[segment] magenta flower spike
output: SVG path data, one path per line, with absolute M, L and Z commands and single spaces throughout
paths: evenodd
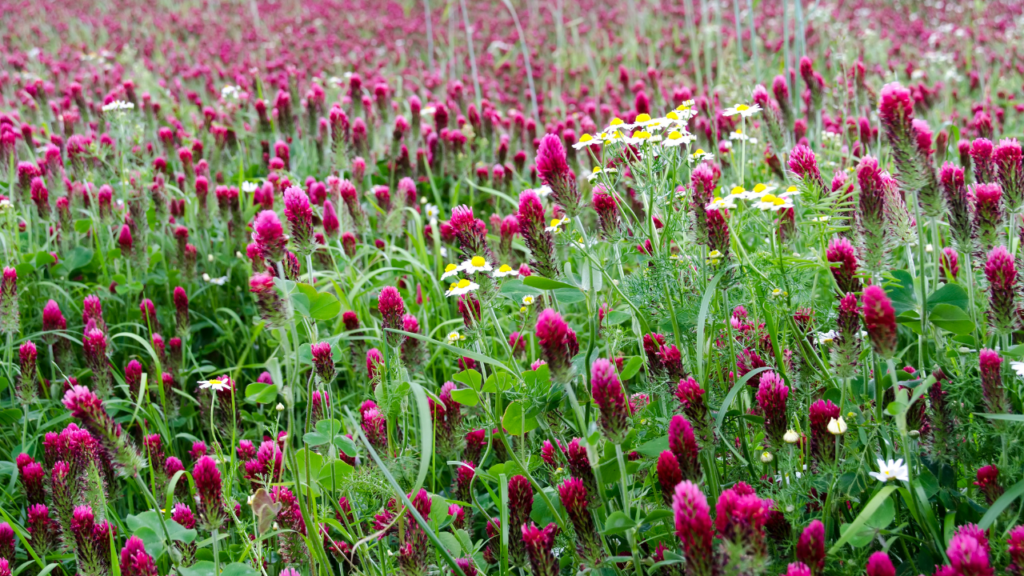
M 968 531 L 959 531 L 951 538 L 947 549 L 947 553 L 953 573 L 958 576 L 994 576 L 995 571 L 991 565 L 988 548 L 987 541 L 979 541 L 978 537 Z
M 684 479 L 697 481 L 702 475 L 699 459 L 699 447 L 697 443 L 692 424 L 683 415 L 675 415 L 670 420 L 668 433 L 669 449 L 675 456 L 677 460 Z
M 978 184 L 973 187 L 973 194 L 975 199 L 974 212 L 974 228 L 977 234 L 978 245 L 986 253 L 999 244 L 1003 243 L 1003 226 L 1005 219 L 1005 214 L 1002 189 L 998 184 Z
M 549 278 L 555 278 L 558 274 L 558 268 L 555 262 L 554 245 L 553 237 L 551 232 L 546 231 L 545 211 L 537 194 L 531 190 L 527 190 L 520 194 L 518 216 L 519 231 L 531 255 L 530 266 L 540 274 Z
M 866 572 L 867 576 L 896 576 L 896 570 L 886 552 L 879 551 L 871 555 L 866 566 Z
M 618 444 L 622 442 L 629 429 L 628 421 L 629 409 L 622 386 L 612 363 L 605 359 L 598 359 L 593 364 L 591 370 L 592 396 L 599 409 L 600 415 L 598 423 L 608 441 Z
M 1004 246 L 997 246 L 990 251 L 984 269 L 986 278 L 988 282 L 989 302 L 988 318 L 990 326 L 996 334 L 1003 335 L 1013 330 L 1017 323 L 1016 304 L 1017 272 L 1013 257 Z
M 222 476 L 215 462 L 210 456 L 201 456 L 193 468 L 192 475 L 195 482 L 200 514 L 204 528 L 211 531 L 220 527 L 225 519 L 226 515 L 222 489 Z
M 332 348 L 330 342 L 319 342 L 311 345 L 311 351 L 315 370 L 318 376 L 325 385 L 329 385 L 332 381 L 335 373 L 335 367 Z
M 543 359 L 547 362 L 553 378 L 557 381 L 563 381 L 568 377 L 571 366 L 571 359 L 576 354 L 572 352 L 572 344 L 575 340 L 575 336 L 560 314 L 549 308 L 542 311 L 538 317 L 535 329 L 539 347 L 540 347 Z
M 814 519 L 801 533 L 796 546 L 796 558 L 808 567 L 813 576 L 817 576 L 823 572 L 826 554 L 825 549 L 825 534 L 823 522 Z
M 999 482 L 999 471 L 996 465 L 989 465 L 979 468 L 976 474 L 976 481 L 973 483 L 984 496 L 987 503 L 990 507 L 1005 491 Z
M 553 522 L 543 529 L 539 529 L 536 525 L 531 522 L 522 526 L 520 532 L 522 536 L 522 541 L 526 549 L 534 576 L 559 576 L 559 563 L 553 552 L 555 538 L 559 531 L 558 526 Z
M 560 501 L 568 516 L 576 534 L 576 547 L 577 555 L 589 566 L 595 567 L 600 564 L 603 557 L 603 548 L 594 523 L 593 517 L 589 508 L 589 495 L 581 479 L 570 478 L 557 487 Z
M 689 573 L 695 576 L 710 576 L 715 573 L 714 567 L 712 522 L 707 501 L 699 486 L 688 480 L 684 480 L 676 486 L 672 506 L 674 517 L 676 534 L 681 542 Z
M 538 174 L 542 182 L 552 189 L 552 200 L 565 209 L 567 216 L 575 217 L 580 205 L 580 194 L 577 188 L 575 177 L 569 167 L 566 156 L 566 151 L 560 138 L 553 134 L 546 134 L 540 141 L 535 161 Z
M 1010 412 L 1010 405 L 1003 386 L 1001 372 L 1002 360 L 996 351 L 989 349 L 982 349 L 979 354 L 979 364 L 982 390 L 985 403 L 988 412 L 994 414 L 1003 414 Z
M 309 255 L 313 249 L 313 228 L 312 211 L 309 199 L 305 191 L 295 185 L 285 190 L 284 197 L 285 216 L 289 224 L 289 228 L 291 233 L 290 238 L 294 252 L 301 256 Z
M 276 213 L 271 210 L 263 210 L 257 215 L 253 229 L 252 239 L 260 249 L 262 256 L 274 263 L 280 263 L 283 259 L 287 240 L 285 236 L 283 227 Z
M 0 333 L 7 334 L 13 334 L 18 332 L 20 328 L 20 313 L 17 286 L 18 275 L 16 269 L 11 267 L 4 267 L 0 284 Z
M 832 265 L 831 272 L 839 288 L 841 294 L 856 292 L 861 290 L 861 281 L 856 276 L 858 270 L 857 257 L 853 246 L 847 238 L 841 238 L 831 240 L 826 251 L 827 261 Z
M 891 358 L 895 351 L 897 340 L 897 331 L 895 313 L 890 300 L 883 289 L 876 285 L 865 287 L 862 295 L 864 324 L 874 351 L 883 359 Z
M 16 391 L 19 401 L 27 405 L 34 403 L 37 398 L 37 349 L 34 343 L 30 340 L 22 344 L 19 348 L 19 352 L 20 374 L 17 381 Z
M 787 413 L 787 401 L 789 389 L 774 371 L 763 372 L 760 378 L 756 399 L 765 417 L 765 435 L 777 446 L 781 446 L 783 436 L 786 432 L 788 424 Z

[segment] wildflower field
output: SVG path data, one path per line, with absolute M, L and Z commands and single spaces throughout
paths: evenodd
M 493 576 L 1024 575 L 1024 5 L 1017 1 L 881 0 L 344 0 L 0 1 L 0 576 Z

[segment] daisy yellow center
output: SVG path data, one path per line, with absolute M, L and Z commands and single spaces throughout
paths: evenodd
M 741 135 L 743 134 L 742 129 L 737 129 L 735 132 L 736 134 Z
M 593 138 L 590 134 L 584 134 L 580 137 L 579 142 L 588 142 L 594 139 Z
M 470 262 L 472 266 L 477 267 L 482 267 L 486 264 L 486 260 L 482 257 L 478 256 L 474 256 Z
M 768 194 L 763 197 L 763 201 L 767 202 L 771 202 L 773 203 L 779 198 L 774 195 L 770 194 Z
M 649 114 L 639 114 L 636 118 L 636 122 L 647 122 L 651 120 L 651 118 Z
M 621 119 L 617 118 L 613 118 L 610 122 L 611 127 L 612 126 L 616 126 L 621 125 L 624 123 Z
M 666 118 L 673 120 L 678 120 L 679 118 L 675 111 L 670 111 L 666 116 Z
M 789 186 L 786 191 L 787 193 L 791 193 L 799 191 L 798 190 L 796 186 Z
M 781 205 L 785 204 L 785 200 L 781 198 L 777 198 L 777 197 L 771 202 L 776 205 Z
M 599 166 L 595 166 L 592 171 L 592 173 L 600 173 L 601 171 L 601 167 Z
M 744 188 L 741 186 L 737 186 L 732 189 L 730 193 L 733 194 L 741 194 L 745 192 Z
M 445 269 L 445 272 L 451 272 L 457 270 L 458 266 L 454 264 L 448 264 Z
M 694 155 L 700 155 L 705 153 L 703 149 L 699 148 L 694 152 Z
M 668 135 L 668 139 L 673 140 L 681 139 L 683 135 L 679 132 L 677 131 L 673 131 Z
M 469 287 L 471 283 L 469 280 L 465 279 L 461 279 L 457 284 L 458 289 L 459 288 L 467 288 Z
M 508 265 L 503 265 L 499 267 L 499 272 L 503 273 L 507 273 L 511 271 L 511 267 Z
M 551 227 L 557 227 L 560 223 L 561 221 L 558 219 L 553 219 L 550 224 Z
M 651 137 L 650 133 L 646 131 L 638 131 L 634 136 L 638 139 L 647 139 Z
M 740 104 L 735 107 L 737 111 L 741 111 L 739 112 L 745 111 L 749 109 L 749 106 L 748 106 L 744 104 Z
M 458 282 L 454 282 L 450 284 L 449 290 L 455 290 L 458 286 Z
M 766 185 L 762 183 L 758 183 L 753 189 L 754 193 L 759 193 L 767 189 Z

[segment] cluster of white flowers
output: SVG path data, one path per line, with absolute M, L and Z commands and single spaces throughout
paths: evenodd
M 129 111 L 134 109 L 134 104 L 125 101 L 117 100 L 102 106 L 102 111 L 106 113 L 107 112 L 116 112 Z

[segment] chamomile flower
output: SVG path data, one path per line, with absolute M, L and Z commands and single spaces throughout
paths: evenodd
M 693 142 L 695 138 L 693 135 L 683 130 L 684 131 L 673 130 L 665 137 L 662 143 L 662 147 L 674 147 Z
M 481 256 L 474 256 L 469 260 L 465 261 L 461 265 L 462 270 L 469 273 L 484 272 L 488 272 L 492 270 L 492 265 Z
M 740 130 L 735 131 L 730 133 L 729 140 L 736 140 L 745 141 L 750 138 Z
M 645 130 L 639 130 L 635 132 L 631 136 L 623 140 L 628 144 L 641 144 L 652 139 L 652 134 Z
M 546 185 L 544 185 L 539 188 L 533 191 L 541 198 L 545 198 L 552 193 L 552 189 Z
M 787 295 L 787 292 L 779 288 L 776 288 L 771 291 L 770 295 L 774 298 L 779 298 Z
M 756 208 L 763 211 L 777 211 L 793 207 L 793 202 L 789 197 L 784 195 L 776 196 L 772 194 L 765 194 L 759 201 L 753 205 Z
M 439 210 L 437 206 L 432 204 L 427 203 L 425 209 L 425 213 L 429 221 L 434 221 L 438 218 L 439 214 Z
M 466 279 L 461 279 L 457 282 L 453 282 L 450 286 L 449 290 L 444 294 L 447 296 L 457 296 L 469 293 L 478 289 L 479 285 Z
M 617 173 L 617 169 L 613 168 L 603 168 L 599 166 L 595 166 L 590 174 L 586 176 L 587 180 L 591 182 L 600 177 L 602 173 L 608 174 Z
M 561 219 L 552 219 L 550 223 L 549 227 L 545 228 L 545 231 L 555 233 L 560 232 L 563 226 L 570 222 L 570 218 L 566 217 Z
M 777 187 L 772 185 L 767 185 L 763 183 L 757 183 L 751 191 L 753 193 L 758 194 L 758 198 L 762 195 L 774 192 Z
M 707 258 L 705 263 L 711 265 L 718 265 L 722 257 L 721 252 L 717 250 L 713 250 L 707 254 Z
M 580 136 L 578 143 L 573 144 L 573 148 L 577 150 L 593 145 L 600 145 L 601 141 L 586 133 L 585 133 Z
M 821 344 L 828 345 L 832 344 L 835 339 L 839 334 L 835 330 L 831 330 L 826 332 L 820 332 L 816 334 L 817 343 Z
M 527 295 L 523 296 L 522 301 L 523 306 L 530 306 L 534 303 L 535 299 L 535 297 L 531 295 Z
M 208 277 L 208 273 L 203 275 L 204 280 L 212 284 L 219 286 L 223 286 L 228 281 L 228 277 L 224 276 L 215 278 L 211 277 Z
M 134 104 L 124 101 L 117 100 L 110 103 L 102 106 L 102 112 L 117 112 L 133 110 L 134 108 Z
M 879 472 L 869 472 L 870 475 L 884 484 L 892 480 L 909 481 L 909 469 L 902 459 L 885 461 L 881 459 L 876 460 L 879 468 Z
M 250 193 L 255 192 L 259 185 L 256 182 L 246 181 L 242 183 L 242 191 L 246 193 Z
M 453 276 L 457 276 L 462 270 L 461 266 L 451 263 L 446 266 L 445 271 L 440 278 L 443 280 Z
M 229 85 L 223 87 L 221 91 L 221 95 L 222 99 L 227 100 L 239 100 L 241 93 L 241 87 L 234 85 Z
M 518 275 L 518 271 L 513 269 L 512 267 L 507 264 L 502 264 L 498 270 L 492 273 L 492 276 L 496 278 Z
M 752 105 L 738 104 L 723 111 L 723 116 L 730 117 L 738 114 L 745 118 L 755 115 L 755 114 L 763 109 L 757 104 Z
M 208 389 L 214 392 L 218 392 L 230 389 L 230 381 L 226 379 L 225 380 L 217 379 L 198 381 L 199 389 Z
M 436 110 L 436 107 L 432 106 L 428 106 L 421 109 L 421 115 L 424 116 L 431 115 L 435 114 Z
M 465 337 L 461 335 L 456 331 L 453 331 L 448 334 L 446 338 L 449 343 L 456 343 L 465 339 Z
M 719 197 L 715 197 L 713 201 L 705 205 L 705 209 L 709 210 L 714 209 L 735 209 L 737 206 L 734 201 L 734 197 L 730 195 L 725 198 Z
M 625 122 L 618 117 L 614 117 L 609 123 L 608 131 L 605 132 L 612 133 L 616 132 L 621 129 L 627 129 Z
M 1024 362 L 1018 361 L 1013 361 L 1015 362 L 1010 362 L 1010 366 L 1019 378 L 1024 378 Z
M 690 155 L 693 162 L 709 161 L 714 159 L 714 155 L 706 152 L 703 149 L 699 148 Z

